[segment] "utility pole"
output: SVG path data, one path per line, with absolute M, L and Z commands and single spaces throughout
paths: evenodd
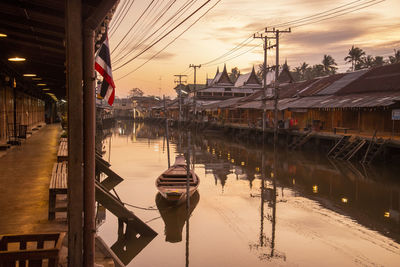
M 161 100 L 161 94 L 162 80 L 162 76 L 159 77 L 159 83 L 160 81 L 159 86 L 159 96 Z
M 262 101 L 263 105 L 262 129 L 263 133 L 265 132 L 266 106 L 266 102 L 267 76 L 267 50 L 272 48 L 276 45 L 268 46 L 267 43 L 269 39 L 273 39 L 273 37 L 268 37 L 267 35 L 259 34 L 258 35 L 254 34 L 253 37 L 255 39 L 263 39 L 264 44 L 263 45 L 264 53 L 263 72 L 263 97 Z
M 187 77 L 187 75 L 183 75 L 179 74 L 180 75 L 173 75 L 179 79 L 180 80 L 175 80 L 175 83 L 177 83 L 179 87 L 178 90 L 178 95 L 179 111 L 179 122 L 181 122 L 182 118 L 182 108 L 181 97 L 182 91 L 181 93 L 182 87 L 182 77 Z
M 190 63 L 189 68 L 193 68 L 194 70 L 194 82 L 193 99 L 193 112 L 195 120 L 196 118 L 197 112 L 196 108 L 197 110 L 196 101 L 196 94 L 197 90 L 196 85 L 196 72 L 197 68 L 201 68 L 201 64 L 197 65 L 191 64 Z
M 266 33 L 274 33 L 275 35 L 274 40 L 275 38 L 276 56 L 275 80 L 274 105 L 274 122 L 275 120 L 274 127 L 274 147 L 278 140 L 278 109 L 279 89 L 279 84 L 278 80 L 279 74 L 279 37 L 281 33 L 291 33 L 291 27 L 290 29 L 281 31 L 278 29 L 273 28 L 272 30 L 268 30 L 266 27 L 265 32 Z

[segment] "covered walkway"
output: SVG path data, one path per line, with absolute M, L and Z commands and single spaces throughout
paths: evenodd
M 16 234 L 42 232 L 58 232 L 67 230 L 67 225 L 65 220 L 48 221 L 48 199 L 49 185 L 53 164 L 57 159 L 57 153 L 58 143 L 60 138 L 61 128 L 59 124 L 45 125 L 19 146 L 15 146 L 0 158 L 0 234 Z

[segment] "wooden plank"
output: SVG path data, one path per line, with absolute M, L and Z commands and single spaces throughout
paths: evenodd
M 113 171 L 107 166 L 103 164 L 103 162 L 96 157 L 96 169 L 104 173 L 109 177 L 111 177 L 117 180 L 119 180 L 123 181 L 123 178 L 121 177 Z
M 126 223 L 132 224 L 137 232 L 141 234 L 148 235 L 157 235 L 157 233 L 151 228 L 142 221 L 129 210 L 114 196 L 110 193 L 96 180 L 96 200 L 108 210 Z

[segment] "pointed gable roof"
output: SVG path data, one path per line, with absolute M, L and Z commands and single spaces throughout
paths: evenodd
M 261 87 L 262 85 L 261 81 L 258 78 L 256 74 L 253 66 L 252 72 L 240 75 L 235 83 L 234 87 L 250 86 Z
M 294 80 L 288 68 L 283 68 L 280 72 L 278 77 L 278 81 L 281 83 L 293 83 L 294 81 Z
M 223 71 L 220 76 L 216 83 L 217 84 L 225 85 L 229 85 L 233 86 L 233 82 L 230 79 L 226 69 L 226 64 L 224 64 L 224 68 Z
M 226 70 L 226 65 L 224 65 L 224 69 L 223 72 L 219 72 L 219 68 L 218 66 L 216 74 L 214 78 L 208 85 L 209 86 L 219 86 L 217 85 L 224 86 L 233 86 L 233 82 L 230 79 L 228 74 Z
M 249 77 L 245 83 L 247 85 L 260 85 L 262 84 L 260 80 L 258 78 L 255 72 L 254 66 L 253 65 L 252 71 L 253 72 L 251 72 Z

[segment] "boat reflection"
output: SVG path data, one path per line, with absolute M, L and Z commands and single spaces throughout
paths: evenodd
M 172 243 L 182 242 L 182 231 L 185 224 L 187 218 L 191 215 L 193 211 L 196 207 L 200 199 L 200 195 L 197 190 L 190 198 L 189 215 L 187 215 L 186 202 L 180 205 L 176 206 L 172 206 L 166 199 L 162 197 L 160 193 L 157 193 L 155 201 L 158 208 L 161 216 L 165 224 L 165 241 Z
M 196 159 L 195 164 L 205 168 L 205 174 L 211 176 L 215 184 L 223 191 L 235 183 L 246 181 L 248 185 L 249 196 L 262 198 L 261 203 L 265 203 L 260 211 L 261 225 L 260 238 L 254 246 L 261 246 L 266 254 L 271 255 L 271 251 L 267 252 L 266 247 L 273 249 L 272 255 L 278 254 L 275 248 L 275 218 L 279 211 L 282 202 L 299 197 L 310 199 L 314 201 L 324 208 L 345 216 L 368 228 L 376 231 L 400 243 L 400 184 L 398 178 L 400 166 L 378 164 L 370 166 L 325 158 L 323 154 L 303 151 L 287 151 L 283 149 L 279 149 L 275 160 L 272 147 L 266 144 L 264 149 L 250 142 L 246 144 L 236 141 L 227 134 L 222 136 L 207 136 L 199 132 L 192 140 L 192 145 Z M 164 127 L 154 127 L 154 125 L 142 125 L 136 134 L 141 138 L 164 136 Z M 170 141 L 175 145 L 176 153 L 184 153 L 186 148 L 181 146 L 184 133 L 171 128 Z M 275 167 L 278 174 L 274 180 L 270 174 Z M 180 230 L 181 232 L 184 224 L 184 207 Z

